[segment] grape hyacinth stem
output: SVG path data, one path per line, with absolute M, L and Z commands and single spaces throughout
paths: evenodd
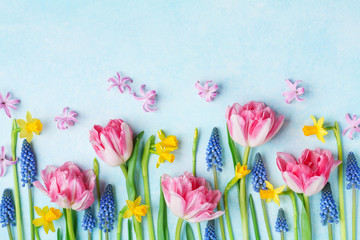
M 34 240 L 35 238 L 35 231 L 33 223 L 34 215 L 34 209 L 32 195 L 32 188 L 30 187 L 28 187 L 28 191 L 29 207 L 30 223 L 31 236 L 31 240 Z
M 354 186 L 353 185 L 352 194 L 352 240 L 355 240 L 356 238 L 356 190 Z
M 327 226 L 328 224 L 328 236 L 329 240 L 332 240 L 333 239 L 332 228 L 332 224 L 328 222 Z
M 223 240 L 226 240 L 225 232 L 224 227 L 224 222 L 222 216 L 219 217 L 219 218 L 221 234 Z M 213 170 L 214 182 L 214 186 L 215 190 L 218 190 L 219 189 L 218 186 L 217 171 L 215 165 L 213 165 Z M 221 211 L 221 207 L 220 200 L 217 206 L 217 210 L 220 211 Z
M 7 224 L 7 229 L 9 237 L 9 240 L 13 240 L 13 238 L 11 230 L 10 224 Z

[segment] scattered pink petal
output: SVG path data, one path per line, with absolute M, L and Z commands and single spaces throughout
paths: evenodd
M 285 97 L 285 101 L 288 105 L 295 97 L 297 100 L 298 101 L 304 101 L 304 99 L 300 99 L 299 96 L 304 94 L 305 92 L 304 87 L 296 88 L 298 83 L 303 82 L 300 80 L 296 81 L 294 84 L 288 79 L 285 80 L 287 84 L 290 89 L 290 91 L 285 92 L 281 95 Z
M 15 110 L 18 109 L 15 106 L 15 105 L 20 103 L 20 100 L 16 99 L 11 99 L 11 95 L 9 91 L 4 99 L 1 94 L 0 92 L 0 109 L 2 109 L 3 108 L 6 114 L 10 119 L 11 117 L 11 113 L 9 108 L 11 108 Z
M 133 83 L 132 82 L 134 81 L 131 78 L 127 77 L 121 78 L 120 74 L 117 71 L 117 78 L 115 77 L 109 78 L 108 81 L 109 82 L 113 83 L 109 86 L 108 91 L 112 88 L 114 87 L 118 87 L 119 91 L 122 93 L 124 93 L 126 88 L 128 89 L 130 94 L 132 93 L 131 87 L 129 86 L 127 82 Z
M 203 98 L 205 98 L 206 101 L 209 102 L 213 101 L 214 99 L 217 95 L 218 85 L 215 83 L 211 86 L 208 85 L 212 83 L 212 81 L 206 81 L 203 87 L 198 80 L 197 81 L 196 85 L 195 83 L 195 88 L 199 91 L 198 94 L 199 95 Z
M 344 129 L 343 132 L 343 136 L 345 136 L 346 132 L 349 131 L 348 134 L 348 139 L 349 137 L 352 141 L 353 139 L 353 137 L 352 136 L 354 132 L 360 132 L 360 126 L 359 128 L 360 121 L 360 117 L 358 120 L 356 115 L 353 115 L 352 119 L 351 119 L 349 114 L 346 115 L 346 120 L 347 122 L 350 126 Z
M 78 114 L 74 111 L 69 111 L 69 108 L 67 107 L 66 106 L 63 110 L 63 115 L 61 116 L 56 116 L 54 120 L 55 121 L 57 121 L 57 125 L 58 129 L 63 130 L 68 128 L 68 126 L 72 126 L 76 123 L 74 122 L 78 122 L 78 119 L 77 121 L 76 117 Z
M 1 147 L 0 158 L 0 177 L 4 176 L 6 169 L 6 167 L 12 165 L 16 164 L 17 160 L 16 161 L 12 161 L 12 158 L 8 158 L 5 154 L 5 150 L 4 146 Z
M 144 83 L 142 86 L 141 84 L 140 92 L 141 92 L 140 96 L 136 96 L 136 94 L 134 91 L 133 95 L 136 100 L 143 101 L 143 110 L 146 112 L 155 111 L 158 109 L 150 108 L 152 107 L 150 106 L 155 104 L 155 99 L 157 95 L 155 90 L 151 90 L 146 92 L 145 91 L 144 89 L 146 85 Z

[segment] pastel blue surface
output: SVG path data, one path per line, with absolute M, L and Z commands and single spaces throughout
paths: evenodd
M 121 118 L 127 121 L 136 133 L 145 129 L 145 140 L 160 128 L 180 139 L 180 149 L 176 151 L 176 161 L 172 164 L 166 163 L 155 169 L 156 156 L 151 156 L 150 167 L 151 198 L 155 224 L 157 219 L 159 188 L 159 177 L 165 173 L 175 176 L 191 170 L 191 155 L 193 128 L 199 128 L 200 134 L 197 169 L 198 175 L 206 178 L 212 183 L 212 172 L 206 172 L 205 149 L 213 126 L 219 127 L 224 152 L 224 172 L 219 175 L 220 189 L 224 188 L 233 175 L 232 159 L 227 145 L 224 113 L 226 106 L 235 102 L 243 104 L 250 100 L 263 101 L 272 107 L 277 113 L 285 115 L 285 124 L 276 137 L 268 143 L 251 151 L 251 159 L 257 151 L 262 153 L 271 180 L 276 187 L 284 184 L 275 163 L 276 151 L 292 152 L 297 158 L 304 148 L 329 148 L 336 158 L 337 150 L 333 134 L 329 133 L 324 144 L 317 140 L 315 136 L 305 137 L 301 131 L 304 124 L 313 124 L 309 115 L 324 116 L 328 125 L 338 120 L 342 128 L 346 127 L 345 114 L 359 114 L 360 38 L 360 7 L 357 1 L 331 1 L 325 2 L 305 1 L 203 1 L 88 1 L 84 2 L 64 1 L 59 2 L 35 1 L 0 2 L 0 92 L 5 95 L 8 90 L 21 100 L 18 110 L 12 112 L 14 118 L 25 118 L 27 109 L 45 125 L 42 134 L 34 138 L 33 147 L 37 157 L 39 170 L 50 164 L 58 166 L 66 161 L 74 161 L 84 169 L 92 168 L 92 162 L 95 154 L 88 140 L 88 132 L 94 124 L 105 125 L 110 118 Z M 158 112 L 144 113 L 140 104 L 127 94 L 121 94 L 115 88 L 107 92 L 107 79 L 118 71 L 133 78 L 136 92 L 142 83 L 158 92 Z M 118 211 L 125 203 L 125 184 L 119 168 L 112 168 L 101 162 L 101 182 L 102 188 L 109 183 L 115 186 Z M 285 78 L 302 81 L 306 92 L 304 102 L 285 103 L 281 93 L 287 90 Z M 198 81 L 215 80 L 220 86 L 219 94 L 213 103 L 208 103 L 198 96 L 193 84 Z M 58 130 L 53 119 L 67 106 L 78 112 L 79 123 L 65 131 Z M 321 225 L 319 214 L 320 193 L 310 198 L 314 240 L 327 236 L 327 228 Z M 236 239 L 242 239 L 236 190 L 231 190 L 230 195 L 231 218 Z M 10 134 L 11 120 L 0 109 L 0 145 L 4 145 L 10 154 Z M 248 178 L 248 191 L 253 194 L 262 239 L 267 239 L 258 195 L 253 192 Z M 285 210 L 290 229 L 285 239 L 293 239 L 292 208 L 288 197 L 281 197 L 281 205 Z M 359 142 L 360 135 L 356 133 L 353 141 L 344 137 L 344 158 L 351 149 L 360 158 Z M 23 223 L 28 237 L 29 232 L 27 190 L 22 188 Z M 278 240 L 279 236 L 274 229 L 278 207 L 275 203 L 269 203 L 268 208 L 273 237 Z M 346 190 L 347 235 L 351 237 L 351 192 Z M 36 206 L 55 206 L 42 194 L 36 189 L 34 198 Z M 6 176 L 0 179 L 0 191 L 7 187 L 12 187 L 12 170 L 8 169 Z M 330 179 L 337 202 L 338 197 L 337 174 L 333 172 Z M 176 219 L 169 210 L 169 227 L 173 239 Z M 55 233 L 46 234 L 40 229 L 41 239 L 55 239 Z M 340 228 L 338 224 L 334 228 L 334 239 L 340 239 Z M 77 231 L 81 239 L 86 239 L 86 232 Z M 62 220 L 55 223 L 65 231 L 65 226 Z M 250 215 L 250 234 L 254 236 Z M 144 218 L 144 237 L 148 227 Z M 111 238 L 115 240 L 116 230 L 111 232 Z M 143 189 L 139 174 L 138 188 Z M 206 223 L 201 223 L 203 234 Z M 1 229 L 0 234 L 6 234 L 6 229 Z M 94 239 L 99 237 L 96 229 Z M 122 235 L 127 239 L 127 230 Z M 78 213 L 80 219 L 84 213 Z

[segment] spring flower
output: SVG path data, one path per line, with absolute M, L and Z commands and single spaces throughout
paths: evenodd
M 247 165 L 243 165 L 243 166 L 239 163 L 238 163 L 235 168 L 235 177 L 238 179 L 240 179 L 244 177 L 250 173 L 251 171 L 247 169 Z
M 129 218 L 133 216 L 134 215 L 136 219 L 140 224 L 141 222 L 141 218 L 146 215 L 147 211 L 149 208 L 149 206 L 147 205 L 140 205 L 141 201 L 141 196 L 140 196 L 134 201 L 126 200 L 127 205 L 128 209 L 126 210 L 124 214 L 124 218 Z
M 349 125 L 349 127 L 345 128 L 343 131 L 343 136 L 345 136 L 346 132 L 349 131 L 348 136 L 352 141 L 353 139 L 353 137 L 352 136 L 354 132 L 360 132 L 360 125 L 359 127 L 360 121 L 360 117 L 358 120 L 356 115 L 353 115 L 352 119 L 351 119 L 349 114 L 346 115 L 346 120 Z
M 0 158 L 0 177 L 4 176 L 6 171 L 6 168 L 11 165 L 13 165 L 17 163 L 17 159 L 16 161 L 12 161 L 12 158 L 8 158 L 5 153 L 5 147 L 3 146 L 1 147 Z
M 40 172 L 43 180 L 45 187 L 38 181 L 33 182 L 33 185 L 40 190 L 50 198 L 51 202 L 55 202 L 60 208 L 71 209 L 78 211 L 84 210 L 91 206 L 94 201 L 94 196 L 93 192 L 95 185 L 95 181 L 96 177 L 92 169 L 89 169 L 85 171 L 81 171 L 73 162 L 66 162 L 65 164 L 57 168 L 50 165 Z
M 328 134 L 328 132 L 323 128 L 324 118 L 325 117 L 321 117 L 317 122 L 316 117 L 312 116 L 311 117 L 314 123 L 314 126 L 305 126 L 303 127 L 303 131 L 305 136 L 316 135 L 318 139 L 324 143 L 325 143 L 325 141 L 324 136 Z
M 322 190 L 321 192 L 320 209 L 321 222 L 324 227 L 328 221 L 330 224 L 339 222 L 339 215 L 335 201 L 334 201 L 331 189 L 330 183 L 328 182 Z
M 260 153 L 256 153 L 255 158 L 255 162 L 252 171 L 252 182 L 253 188 L 255 192 L 259 192 L 261 188 L 261 190 L 267 190 L 265 181 L 267 181 L 268 180 L 267 175 L 263 161 L 261 156 Z
M 222 172 L 223 163 L 222 158 L 222 153 L 221 151 L 222 149 L 220 145 L 220 140 L 218 130 L 216 127 L 214 127 L 211 134 L 206 151 L 206 160 L 207 168 L 208 172 L 213 166 L 215 166 L 217 171 Z
M 159 155 L 158 162 L 156 163 L 156 167 L 157 169 L 160 165 L 160 164 L 165 162 L 165 160 L 171 163 L 174 162 L 175 158 L 175 155 L 170 153 L 170 151 L 164 149 L 159 145 L 161 144 L 156 144 L 156 151 L 153 153 Z
M 284 211 L 281 207 L 278 211 L 278 214 L 277 219 L 275 225 L 275 231 L 278 232 L 288 232 L 289 228 L 287 223 Z
M 226 110 L 226 119 L 229 132 L 233 140 L 237 143 L 244 147 L 255 147 L 261 145 L 265 143 L 275 136 L 275 135 L 280 129 L 283 124 L 284 120 L 284 116 L 282 115 L 276 117 L 275 112 L 271 108 L 267 106 L 262 102 L 256 102 L 252 101 L 242 106 L 238 103 L 234 103 L 232 107 L 228 106 Z
M 205 230 L 204 240 L 215 240 L 217 239 L 216 235 L 215 222 L 214 220 L 210 220 L 209 222 L 208 220 Z
M 155 90 L 151 90 L 147 92 L 146 93 L 144 89 L 146 85 L 144 84 L 142 84 L 140 90 L 141 94 L 140 96 L 136 96 L 136 93 L 133 93 L 133 95 L 136 100 L 143 101 L 143 110 L 146 112 L 154 111 L 158 110 L 156 109 L 150 108 L 152 107 L 150 106 L 155 104 L 155 99 L 157 95 Z
M 48 206 L 46 206 L 42 209 L 36 206 L 34 207 L 36 212 L 40 217 L 33 220 L 33 222 L 34 226 L 38 227 L 43 226 L 46 234 L 48 234 L 49 230 L 50 230 L 53 232 L 55 232 L 53 221 L 57 220 L 62 217 L 62 214 L 59 209 L 56 209 L 52 207 L 51 206 L 50 210 Z
M 270 182 L 266 181 L 265 180 L 267 190 L 260 190 L 260 198 L 266 200 L 266 202 L 271 202 L 272 199 L 276 204 L 278 204 L 280 207 L 280 203 L 279 194 L 284 190 L 285 186 L 285 185 L 282 186 L 278 188 L 274 189 L 273 185 Z
M 106 163 L 111 166 L 119 166 L 127 161 L 130 157 L 132 153 L 133 149 L 133 134 L 131 129 L 127 123 L 120 119 L 110 120 L 105 128 L 99 125 L 94 125 L 93 129 L 90 132 L 90 141 L 97 155 Z
M 20 138 L 26 138 L 26 140 L 30 143 L 33 137 L 33 134 L 39 135 L 42 130 L 43 125 L 42 124 L 40 120 L 36 118 L 32 118 L 32 117 L 29 111 L 28 110 L 26 117 L 26 121 L 19 119 L 17 121 L 18 126 L 19 124 L 20 130 Z
M 20 100 L 16 99 L 11 99 L 11 95 L 9 91 L 4 99 L 1 94 L 0 92 L 0 109 L 2 109 L 3 108 L 6 114 L 9 118 L 11 118 L 11 114 L 10 109 L 11 108 L 15 110 L 18 109 L 15 106 L 15 105 L 20 103 Z
M 304 99 L 300 99 L 299 96 L 304 94 L 305 92 L 304 88 L 303 87 L 297 88 L 297 84 L 303 81 L 299 80 L 294 83 L 294 84 L 288 79 L 286 80 L 285 80 L 287 84 L 290 89 L 290 91 L 285 92 L 281 95 L 285 97 L 285 101 L 288 105 L 295 97 L 297 100 L 298 101 L 304 101 Z
M 79 121 L 76 119 L 76 117 L 78 114 L 74 111 L 69 111 L 69 108 L 67 107 L 66 106 L 63 110 L 63 115 L 61 116 L 56 116 L 54 120 L 55 121 L 57 122 L 57 128 L 61 130 L 68 129 L 69 126 L 74 126 L 72 125 L 76 124 L 74 123 Z
M 279 169 L 286 184 L 295 192 L 299 193 L 303 193 L 307 196 L 310 196 L 320 192 L 327 182 L 331 172 L 342 162 L 340 161 L 335 161 L 330 151 L 328 150 L 321 150 L 320 148 L 316 148 L 316 150 L 305 149 L 300 156 L 298 162 L 291 154 L 278 152 L 276 161 Z
M 81 227 L 82 227 L 84 231 L 87 231 L 92 232 L 95 227 L 96 223 L 96 221 L 92 212 L 92 211 L 91 207 L 90 207 L 86 209 L 84 214 Z
M 186 172 L 179 177 L 171 177 L 166 174 L 161 177 L 161 185 L 166 203 L 167 205 L 174 215 L 187 221 L 193 223 L 211 220 L 220 217 L 224 212 L 221 211 L 213 212 L 221 198 L 221 192 L 218 190 L 212 190 L 209 183 L 203 178 L 199 177 L 195 177 L 190 173 Z
M 357 189 L 360 189 L 360 169 L 358 165 L 357 161 L 353 152 L 349 152 L 347 159 L 346 166 L 346 181 L 348 181 L 348 183 L 346 187 L 347 189 L 351 189 L 353 187 Z
M 15 210 L 15 206 L 12 191 L 9 189 L 5 189 L 2 196 L 0 207 L 0 222 L 2 227 L 6 227 L 8 225 L 14 226 L 16 225 Z
M 99 224 L 99 229 L 106 233 L 107 232 L 109 232 L 114 228 L 113 225 L 115 218 L 115 206 L 114 195 L 112 185 L 108 184 L 106 187 L 105 191 L 100 201 L 100 209 L 98 214 Z
M 108 79 L 109 84 L 110 82 L 113 83 L 109 86 L 108 91 L 112 88 L 115 87 L 117 87 L 121 93 L 125 93 L 124 92 L 126 88 L 128 89 L 130 93 L 132 92 L 131 88 L 128 84 L 127 82 L 133 83 L 132 82 L 134 81 L 131 78 L 127 77 L 121 78 L 120 74 L 117 71 L 117 79 L 116 77 L 112 77 Z
M 167 136 L 165 136 L 164 132 L 161 130 L 159 130 L 158 133 L 159 139 L 160 137 L 161 142 L 159 142 L 159 145 L 164 149 L 167 151 L 173 151 L 177 149 L 178 149 L 178 142 L 176 136 L 171 135 Z
M 37 169 L 35 156 L 30 145 L 25 138 L 23 141 L 21 152 L 20 164 L 21 168 L 21 178 L 22 186 L 28 185 L 28 187 L 32 187 L 34 181 L 36 181 Z
M 198 95 L 199 95 L 203 98 L 205 98 L 205 101 L 210 102 L 214 100 L 214 99 L 217 95 L 218 85 L 215 83 L 210 86 L 208 85 L 212 83 L 212 81 L 206 81 L 203 87 L 199 81 L 196 82 L 195 87 L 198 91 Z

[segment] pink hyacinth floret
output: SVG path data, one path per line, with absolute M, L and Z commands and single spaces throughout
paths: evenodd
M 116 77 L 112 77 L 108 79 L 108 83 L 109 82 L 113 83 L 109 86 L 108 91 L 112 88 L 115 87 L 117 87 L 121 93 L 124 93 L 126 88 L 128 89 L 130 94 L 132 93 L 132 90 L 128 83 L 128 82 L 132 83 L 133 81 L 132 79 L 128 77 L 123 77 L 123 79 L 117 71 L 117 79 Z
M 285 101 L 288 105 L 294 98 L 298 101 L 304 101 L 304 99 L 300 99 L 299 96 L 304 94 L 305 92 L 304 88 L 303 87 L 297 88 L 298 83 L 303 82 L 300 80 L 296 81 L 294 84 L 288 79 L 285 80 L 287 84 L 290 89 L 290 91 L 285 92 L 281 95 L 285 97 Z
M 133 95 L 136 100 L 143 101 L 143 109 L 145 112 L 156 111 L 157 109 L 152 108 L 152 104 L 153 106 L 155 103 L 155 99 L 157 95 L 155 90 L 152 90 L 145 92 L 145 90 L 144 90 L 146 85 L 144 84 L 142 84 L 140 90 L 140 96 L 136 96 L 136 93 L 133 93 Z
M 353 139 L 353 137 L 352 136 L 354 132 L 360 132 L 360 125 L 359 127 L 360 122 L 360 118 L 358 118 L 358 120 L 356 115 L 353 115 L 352 119 L 351 119 L 349 114 L 346 115 L 346 120 L 349 125 L 349 127 L 345 128 L 343 131 L 343 135 L 344 137 L 347 131 L 348 133 L 348 139 L 349 137 L 352 141 Z
M 12 158 L 8 158 L 5 153 L 5 149 L 3 145 L 1 148 L 0 157 L 0 177 L 4 176 L 5 175 L 6 167 L 12 165 L 16 164 L 17 161 L 12 161 Z
M 57 125 L 58 129 L 63 130 L 68 128 L 68 126 L 72 126 L 76 123 L 74 122 L 78 122 L 77 118 L 76 120 L 77 113 L 74 111 L 69 111 L 69 108 L 67 107 L 66 106 L 63 110 L 63 115 L 61 116 L 56 116 L 54 120 L 55 121 L 57 121 Z
M 196 82 L 195 87 L 198 91 L 198 95 L 199 95 L 203 98 L 205 98 L 205 101 L 210 102 L 214 100 L 214 99 L 217 95 L 218 85 L 215 83 L 210 86 L 210 83 L 211 85 L 212 81 L 206 81 L 203 87 L 199 81 Z
M 11 99 L 11 95 L 9 91 L 4 99 L 0 92 L 0 109 L 2 109 L 3 108 L 6 114 L 9 118 L 11 118 L 11 114 L 10 109 L 11 108 L 15 110 L 17 109 L 15 105 L 20 103 L 20 100 L 16 99 Z

